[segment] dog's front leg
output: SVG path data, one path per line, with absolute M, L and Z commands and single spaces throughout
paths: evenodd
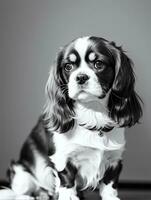
M 122 163 L 121 161 L 117 161 L 116 166 L 115 164 L 110 166 L 106 172 L 104 176 L 103 180 L 100 186 L 100 195 L 102 198 L 102 200 L 120 200 L 118 196 L 118 190 L 117 192 L 118 182 L 119 176 L 122 169 Z
M 76 183 L 75 181 L 77 173 L 77 169 L 74 167 L 70 161 L 68 161 L 65 168 L 64 169 L 64 170 L 58 173 L 60 179 L 61 185 L 59 191 L 59 200 L 79 200 L 79 199 L 77 195 L 76 187 Z

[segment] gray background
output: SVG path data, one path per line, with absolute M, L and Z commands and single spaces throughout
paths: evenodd
M 45 101 L 44 92 L 45 84 L 48 77 L 49 66 L 53 61 L 60 46 L 65 44 L 74 38 L 85 35 L 94 35 L 104 37 L 110 40 L 116 41 L 117 45 L 122 45 L 134 62 L 137 80 L 136 85 L 137 90 L 144 101 L 144 116 L 141 124 L 127 130 L 126 136 L 127 140 L 127 148 L 125 154 L 124 169 L 122 173 L 121 179 L 128 180 L 151 180 L 151 161 L 150 156 L 151 136 L 150 132 L 151 124 L 151 97 L 150 84 L 151 62 L 151 0 L 95 0 L 91 1 L 85 0 L 78 1 L 66 0 L 0 0 L 0 77 L 0 114 L 1 118 L 0 123 L 0 178 L 5 177 L 5 172 L 11 158 L 17 159 L 19 151 L 23 142 L 36 122 L 37 119 L 42 110 Z

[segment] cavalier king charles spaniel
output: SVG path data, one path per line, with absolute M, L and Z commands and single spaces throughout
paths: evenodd
M 125 53 L 122 48 L 117 46 L 114 42 L 110 42 L 103 38 L 93 37 L 82 37 L 75 40 L 61 48 L 54 63 L 51 67 L 49 77 L 46 86 L 47 100 L 44 111 L 36 125 L 22 147 L 19 160 L 11 163 L 9 172 L 11 191 L 15 196 L 34 195 L 44 195 L 47 200 L 48 198 L 63 200 L 76 200 L 81 199 L 78 192 L 90 188 L 94 189 L 99 187 L 99 193 L 102 200 L 119 200 L 117 189 L 119 176 L 122 169 L 122 155 L 125 148 L 125 136 L 124 138 L 125 127 L 130 127 L 138 123 L 142 115 L 141 100 L 135 91 L 135 78 L 132 61 Z

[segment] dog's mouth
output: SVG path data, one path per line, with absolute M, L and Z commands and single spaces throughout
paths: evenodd
M 76 100 L 83 101 L 81 102 L 86 102 L 93 101 L 99 98 L 99 97 L 95 95 L 90 93 L 90 92 L 85 89 L 80 89 L 76 94 L 74 98 Z
M 68 94 L 71 99 L 76 100 L 82 101 L 84 102 L 93 101 L 97 99 L 102 99 L 104 96 L 104 92 L 101 86 L 101 85 L 94 81 L 93 83 L 92 81 L 90 85 L 89 81 L 87 84 L 80 85 L 74 82 L 75 81 L 70 81 L 68 85 Z
M 82 89 L 82 90 L 79 91 L 76 96 L 77 96 L 78 99 L 83 98 L 87 95 L 88 95 L 88 91 L 87 93 L 86 91 Z

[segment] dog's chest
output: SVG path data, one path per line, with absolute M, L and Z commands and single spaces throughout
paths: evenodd
M 53 140 L 56 149 L 55 154 L 51 156 L 51 159 L 54 163 L 58 171 L 63 171 L 66 166 L 67 162 L 70 160 L 73 164 L 77 168 L 79 169 L 79 173 L 83 180 L 86 180 L 85 186 L 87 187 L 90 186 L 94 186 L 95 187 L 100 179 L 103 178 L 104 173 L 106 168 L 106 163 L 105 150 L 111 150 L 120 149 L 121 146 L 117 143 L 117 145 L 114 145 L 110 144 L 110 139 L 105 135 L 101 137 L 99 135 L 97 131 L 91 131 L 80 126 L 76 126 L 73 130 L 65 134 L 54 133 Z M 114 133 L 110 133 L 115 140 L 115 137 L 113 137 Z
M 103 159 L 104 154 L 104 150 L 102 149 L 101 151 L 101 146 L 103 143 L 103 138 L 102 138 L 96 133 L 95 132 L 92 136 L 92 132 L 82 127 L 78 127 L 71 133 L 63 134 L 55 134 L 53 140 L 54 138 L 54 142 L 56 150 L 55 154 L 51 156 L 51 159 L 54 163 L 58 171 L 63 171 L 66 166 L 68 161 L 72 162 L 72 163 L 78 170 L 79 177 L 83 178 L 80 180 L 86 180 L 85 184 L 83 185 L 87 187 L 92 185 L 95 187 L 98 182 L 99 179 L 101 179 L 104 173 L 104 166 L 102 161 Z M 100 150 L 99 148 L 100 145 Z
M 75 119 L 76 119 L 78 124 L 86 125 L 84 126 L 90 128 L 91 128 L 95 127 L 99 129 L 100 128 L 110 124 L 114 122 L 108 117 L 108 116 L 104 107 L 105 106 L 100 106 L 101 104 L 97 102 L 91 103 L 89 101 L 88 105 L 79 104 L 77 103 L 75 107 L 75 112 L 76 114 Z

